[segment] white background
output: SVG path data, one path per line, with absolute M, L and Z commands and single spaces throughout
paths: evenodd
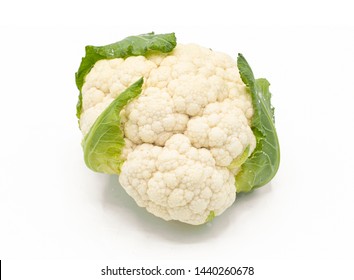
M 47 1 L 2 1 L 0 5 L 0 95 L 0 258 L 13 259 L 105 259 L 228 260 L 232 259 L 265 260 L 354 260 L 354 162 L 353 142 L 354 62 L 354 22 L 352 18 L 350 1 L 312 1 L 288 3 L 284 1 L 218 1 L 133 1 L 129 3 L 114 1 L 88 1 L 84 3 L 59 3 Z M 276 116 L 276 124 L 281 147 L 281 164 L 277 175 L 270 184 L 249 194 L 239 196 L 233 206 L 210 224 L 196 227 L 174 222 L 166 222 L 153 216 L 137 206 L 118 184 L 117 177 L 94 173 L 85 167 L 80 143 L 81 136 L 75 115 L 75 107 L 78 93 L 74 78 L 86 45 L 104 45 L 134 34 L 150 32 L 176 32 L 178 42 L 192 42 L 236 56 L 238 52 L 243 53 L 252 67 L 256 77 L 266 77 L 271 83 Z

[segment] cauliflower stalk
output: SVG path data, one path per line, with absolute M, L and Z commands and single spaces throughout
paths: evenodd
M 266 184 L 274 177 L 279 165 L 279 146 L 274 125 L 274 112 L 270 102 L 269 84 L 267 80 L 254 78 L 252 71 L 244 57 L 240 53 L 236 62 L 230 56 L 193 44 L 177 45 L 174 33 L 157 35 L 150 33 L 137 36 L 132 36 L 113 44 L 101 47 L 87 46 L 85 56 L 76 75 L 77 86 L 80 91 L 77 114 L 83 137 L 84 162 L 94 171 L 119 175 L 120 184 L 140 207 L 144 207 L 153 214 L 166 220 L 176 220 L 190 224 L 197 225 L 210 221 L 222 213 L 235 202 L 236 192 L 246 192 Z

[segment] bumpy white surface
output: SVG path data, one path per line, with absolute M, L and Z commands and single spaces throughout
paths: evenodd
M 166 220 L 177 220 L 192 224 L 203 224 L 212 210 L 218 216 L 234 202 L 236 196 L 234 178 L 236 170 L 231 171 L 226 167 L 248 147 L 250 155 L 257 144 L 249 124 L 253 114 L 251 99 L 239 75 L 235 60 L 227 55 L 192 44 L 190 45 L 179 45 L 169 54 L 151 56 L 146 58 L 141 56 L 118 59 L 98 61 L 87 76 L 82 91 L 83 109 L 80 121 L 81 130 L 85 136 L 103 110 L 123 91 L 141 77 L 144 77 L 143 91 L 140 96 L 131 102 L 121 113 L 126 143 L 123 155 L 125 159 L 120 176 L 120 183 L 135 200 L 139 206 L 144 207 L 153 214 Z
M 126 162 L 124 163 L 120 177 L 120 182 L 126 190 L 136 201 L 139 206 L 148 208 L 146 209 L 155 215 L 167 220 L 175 219 L 190 224 L 203 224 L 212 210 L 216 215 L 219 215 L 234 202 L 236 194 L 235 189 L 235 180 L 233 174 L 229 172 L 226 168 L 222 168 L 215 165 L 215 161 L 209 150 L 205 149 L 199 149 L 192 147 L 188 138 L 182 134 L 175 134 L 166 142 L 164 147 L 147 144 L 139 145 L 133 152 L 129 154 Z

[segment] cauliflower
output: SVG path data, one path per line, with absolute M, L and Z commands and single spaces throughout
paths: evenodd
M 236 192 L 247 191 L 265 184 L 276 174 L 279 163 L 279 146 L 274 126 L 273 108 L 270 103 L 269 83 L 264 79 L 255 80 L 248 64 L 241 54 L 237 62 L 229 56 L 194 44 L 177 44 L 173 33 L 157 35 L 151 33 L 138 36 L 132 36 L 114 44 L 102 47 L 88 46 L 76 77 L 77 85 L 80 91 L 77 113 L 83 137 L 83 145 L 86 165 L 95 171 L 119 175 L 120 184 L 140 207 L 144 207 L 151 213 L 166 220 L 176 220 L 195 225 L 202 224 L 221 214 L 235 202 Z

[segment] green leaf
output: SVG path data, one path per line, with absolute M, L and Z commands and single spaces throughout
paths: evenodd
M 276 131 L 274 124 L 274 109 L 271 104 L 271 94 L 269 91 L 269 82 L 265 79 L 255 79 L 252 71 L 249 65 L 243 55 L 239 53 L 237 63 L 241 78 L 247 87 L 247 91 L 250 93 L 254 110 L 251 127 L 256 139 L 256 148 L 247 160 L 245 161 L 236 177 L 236 186 L 237 192 L 247 192 L 267 184 L 275 175 L 279 167 L 280 159 L 280 149 Z
M 96 120 L 89 132 L 84 138 L 82 144 L 84 152 L 84 159 L 87 166 L 94 171 L 110 174 L 119 174 L 123 161 L 121 157 L 122 151 L 125 145 L 124 136 L 121 126 L 120 112 L 128 103 L 139 95 L 142 90 L 143 78 L 141 78 L 118 96 L 101 114 Z
M 86 46 L 85 51 L 85 57 L 83 57 L 79 68 L 75 75 L 77 88 L 78 88 L 80 92 L 77 105 L 77 117 L 80 118 L 82 107 L 82 87 L 85 81 L 85 77 L 90 71 L 96 62 L 103 59 L 126 58 L 132 56 L 147 55 L 151 51 L 155 51 L 165 53 L 171 52 L 176 47 L 176 38 L 174 33 L 162 34 L 154 34 L 152 31 L 151 33 L 128 37 L 118 42 L 104 46 Z
M 231 170 L 240 167 L 247 159 L 249 155 L 250 147 L 251 146 L 247 146 L 243 153 L 239 156 L 234 159 L 230 164 L 228 167 Z
M 205 221 L 205 223 L 211 222 L 215 217 L 215 212 L 214 211 L 210 211 L 209 215 L 208 216 Z

